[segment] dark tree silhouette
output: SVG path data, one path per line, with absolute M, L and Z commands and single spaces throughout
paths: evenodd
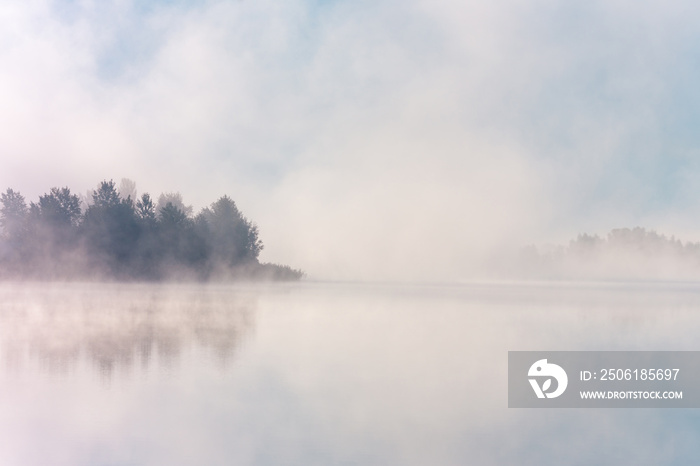
M 46 224 L 55 227 L 63 227 L 68 228 L 77 226 L 81 215 L 80 200 L 78 196 L 71 193 L 69 188 L 66 187 L 62 188 L 52 188 L 48 194 L 40 196 L 38 205 L 33 203 L 31 205 L 39 219 Z
M 121 200 L 114 183 L 111 179 L 109 182 L 105 181 L 101 182 L 98 186 L 98 188 L 93 194 L 93 207 L 102 208 L 111 208 L 120 204 Z
M 82 215 L 78 196 L 72 194 L 68 188 L 53 188 L 28 207 L 23 196 L 10 189 L 0 196 L 0 228 L 0 274 L 5 275 L 28 275 L 38 277 L 91 277 L 147 279 L 159 279 L 177 276 L 201 279 L 223 277 L 298 279 L 304 274 L 287 266 L 259 263 L 258 257 L 263 247 L 257 226 L 241 213 L 232 199 L 225 195 L 194 217 L 190 216 L 191 208 L 185 205 L 179 193 L 161 195 L 157 206 L 149 194 L 143 194 L 135 203 L 131 196 L 137 192 L 133 182 L 123 183 L 122 192 L 129 193 L 125 199 L 119 194 L 114 181 L 102 181 L 92 193 L 92 202 Z
M 79 239 L 77 232 L 81 217 L 80 200 L 78 196 L 71 193 L 68 187 L 62 188 L 52 188 L 49 193 L 40 196 L 38 203 L 31 202 L 27 217 L 25 237 L 18 252 L 22 256 L 18 263 L 22 269 L 26 269 L 36 276 L 48 276 L 52 277 L 60 274 L 69 267 L 69 262 L 79 246 Z
M 22 258 L 27 256 L 26 250 L 27 242 L 27 222 L 28 208 L 24 198 L 20 193 L 8 188 L 6 192 L 0 195 L 0 202 L 3 206 L 0 209 L 0 236 L 6 245 L 5 249 L 0 242 L 0 259 L 6 263 L 16 272 L 21 265 Z
M 223 196 L 211 205 L 211 209 L 206 209 L 202 212 L 203 218 L 209 225 L 210 232 L 209 241 L 212 246 L 212 251 L 215 259 L 229 266 L 241 263 L 256 261 L 263 245 L 259 238 L 257 226 L 245 218 L 238 209 L 234 201 L 227 196 Z
M 83 232 L 92 256 L 109 267 L 116 274 L 125 273 L 133 254 L 141 233 L 133 203 L 130 198 L 122 200 L 117 192 L 113 181 L 102 181 L 93 195 L 93 203 L 86 211 L 82 226 Z
M 139 219 L 147 226 L 151 226 L 155 224 L 156 218 L 156 213 L 155 206 L 149 194 L 145 192 L 141 197 L 136 203 L 136 214 Z
M 0 226 L 6 238 L 11 238 L 13 241 L 18 239 L 23 235 L 26 228 L 26 218 L 28 210 L 24 197 L 20 193 L 8 188 L 6 192 L 0 195 L 0 203 L 2 203 L 2 208 L 0 208 Z

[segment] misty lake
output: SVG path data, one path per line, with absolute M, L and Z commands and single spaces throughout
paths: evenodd
M 700 424 L 699 410 L 667 409 L 511 409 L 507 408 L 507 351 L 512 350 L 700 350 L 700 286 L 681 284 L 570 284 L 372 285 L 304 282 L 264 285 L 0 283 L 0 464 L 4 466 L 163 465 L 280 465 L 651 464 L 687 464 L 700 456 L 697 434 Z

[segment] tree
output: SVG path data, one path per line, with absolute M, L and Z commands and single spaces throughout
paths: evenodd
M 55 247 L 61 247 L 75 243 L 75 233 L 81 218 L 80 200 L 78 196 L 71 193 L 69 188 L 52 188 L 50 192 L 39 197 L 39 203 L 31 203 L 27 219 L 27 232 L 37 247 L 39 243 Z
M 262 241 L 259 239 L 257 226 L 243 216 L 232 199 L 227 196 L 223 196 L 211 205 L 211 209 L 205 209 L 202 213 L 209 226 L 213 260 L 222 262 L 229 266 L 233 266 L 248 262 L 256 262 L 259 254 L 263 247 Z
M 0 195 L 0 203 L 3 205 L 0 209 L 0 239 L 4 240 L 4 249 L 2 243 L 0 243 L 0 258 L 4 264 L 9 265 L 13 270 L 17 272 L 19 267 L 23 267 L 25 261 L 23 260 L 26 254 L 27 236 L 27 219 L 28 209 L 24 198 L 20 193 L 8 188 L 6 192 Z
M 141 277 L 156 278 L 162 274 L 160 268 L 163 252 L 163 247 L 158 228 L 155 206 L 149 194 L 145 193 L 137 200 L 135 207 L 135 216 L 140 229 L 139 239 L 134 252 L 133 273 Z
M 77 226 L 81 215 L 80 200 L 78 196 L 71 193 L 69 188 L 66 187 L 62 188 L 52 188 L 49 193 L 40 196 L 38 205 L 32 203 L 32 207 L 36 205 L 35 211 L 44 223 L 53 227 L 64 228 Z
M 161 215 L 163 209 L 169 204 L 171 204 L 179 210 L 184 213 L 186 217 L 191 216 L 193 210 L 192 206 L 185 206 L 182 196 L 178 191 L 173 193 L 163 193 L 159 196 L 157 204 L 156 211 L 159 216 Z
M 159 236 L 164 257 L 167 261 L 168 265 L 175 264 L 188 266 L 192 271 L 202 273 L 202 268 L 208 257 L 208 250 L 205 239 L 199 233 L 198 223 L 188 217 L 185 213 L 169 201 L 161 210 L 158 225 Z
M 104 181 L 99 184 L 97 190 L 93 192 L 93 206 L 100 208 L 108 208 L 116 206 L 122 201 L 115 187 L 115 182 L 111 180 L 108 182 Z
M 72 194 L 69 188 L 54 188 L 47 193 L 39 197 L 38 203 L 30 203 L 24 234 L 22 252 L 22 267 L 26 268 L 29 273 L 51 277 L 60 275 L 68 266 L 68 258 L 74 256 L 75 249 L 79 247 L 78 228 L 81 217 L 80 198 L 76 195 Z
M 128 264 L 136 252 L 141 230 L 137 220 L 136 211 L 131 198 L 121 199 L 116 189 L 113 181 L 102 181 L 93 195 L 93 203 L 86 211 L 83 223 L 83 234 L 87 241 L 92 256 L 105 263 L 116 273 L 125 273 L 124 269 L 128 268 Z
M 167 229 L 172 229 L 181 227 L 185 225 L 187 220 L 187 215 L 180 209 L 176 206 L 169 202 L 160 210 L 160 221 L 161 225 Z
M 118 191 L 113 180 L 103 181 L 82 200 L 67 188 L 54 188 L 27 206 L 23 195 L 11 189 L 0 195 L 0 275 L 10 275 L 53 278 L 81 277 L 99 275 L 116 278 L 162 278 L 176 276 L 189 278 L 226 277 L 275 277 L 283 279 L 299 278 L 302 273 L 284 266 L 258 263 L 258 256 L 263 247 L 257 226 L 241 213 L 232 199 L 227 196 L 222 197 L 192 218 L 190 206 L 185 206 L 179 192 L 160 195 L 157 205 L 147 192 L 136 199 L 135 183 L 124 178 Z
M 24 197 L 20 193 L 8 188 L 6 192 L 0 195 L 0 202 L 3 206 L 0 209 L 0 225 L 5 236 L 9 238 L 20 238 L 25 228 L 26 218 L 28 210 Z
M 134 181 L 127 178 L 122 178 L 118 189 L 118 193 L 121 199 L 125 200 L 129 198 L 133 200 L 137 197 L 136 183 Z
M 136 214 L 139 219 L 149 224 L 156 222 L 156 213 L 155 206 L 149 194 L 145 192 L 141 197 L 136 203 Z

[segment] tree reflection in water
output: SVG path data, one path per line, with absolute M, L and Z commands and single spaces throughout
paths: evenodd
M 225 285 L 186 284 L 0 283 L 0 359 L 7 370 L 18 371 L 27 363 L 38 361 L 42 369 L 51 373 L 69 372 L 84 359 L 108 378 L 117 370 L 128 372 L 135 367 L 146 369 L 152 364 L 155 356 L 159 364 L 167 366 L 176 362 L 184 349 L 195 347 L 209 351 L 223 366 L 227 365 L 247 334 L 253 330 L 257 297 L 254 291 L 248 291 Z

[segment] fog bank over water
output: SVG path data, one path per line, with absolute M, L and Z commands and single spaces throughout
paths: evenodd
M 300 280 L 305 274 L 289 266 L 260 262 L 258 258 L 264 247 L 256 223 L 244 216 L 230 197 L 224 196 L 194 215 L 194 207 L 186 205 L 180 192 L 160 194 L 157 205 L 147 192 L 138 197 L 135 182 L 123 178 L 118 189 L 113 181 L 104 181 L 84 196 L 73 194 L 69 188 L 53 188 L 36 202 L 27 202 L 21 194 L 9 188 L 0 195 L 0 279 L 157 281 L 162 280 L 198 281 L 277 280 Z M 700 280 L 700 242 L 685 241 L 642 228 L 615 228 L 605 235 L 580 234 L 566 245 L 543 245 L 518 246 L 517 240 L 493 253 L 493 246 L 504 238 L 483 238 L 475 246 L 476 255 L 466 256 L 455 250 L 453 254 L 440 255 L 437 250 L 414 251 L 397 259 L 383 251 L 376 251 L 372 271 L 359 276 L 363 282 L 390 277 L 389 281 L 455 282 L 483 280 Z M 336 244 L 335 264 L 341 277 L 350 277 L 360 272 L 352 268 L 341 269 L 343 255 L 355 246 Z M 446 262 L 439 268 L 427 268 L 425 254 Z M 403 263 L 403 275 L 390 275 L 388 271 Z M 411 242 L 386 245 L 409 251 Z M 450 265 L 462 265 L 458 276 Z
M 0 283 L 0 362 L 7 370 L 20 372 L 39 359 L 44 370 L 58 374 L 71 373 L 83 361 L 109 379 L 114 373 L 148 370 L 151 364 L 165 366 L 177 364 L 180 354 L 200 346 L 211 352 L 212 357 L 225 367 L 234 357 L 237 349 L 254 329 L 257 293 L 254 289 L 236 291 L 228 287 L 209 285 L 103 284 L 67 283 L 10 283 Z
M 567 245 L 529 246 L 521 249 L 518 259 L 506 261 L 500 271 L 507 277 L 530 279 L 571 280 L 590 280 L 695 281 L 700 280 L 700 242 L 685 241 L 642 228 L 638 227 L 632 229 L 626 228 L 613 229 L 604 236 L 581 234 Z
M 618 465 L 622 456 L 639 465 L 696 464 L 698 455 L 696 411 L 679 409 L 508 409 L 507 352 L 515 350 L 607 350 L 682 351 L 698 349 L 700 287 L 696 284 L 554 284 L 394 285 L 295 282 L 255 285 L 29 284 L 0 283 L 0 433 L 7 441 L 0 450 L 0 464 L 30 466 L 93 466 L 97 464 L 193 466 L 267 465 L 290 464 L 321 466 L 340 464 L 385 465 L 568 464 L 573 456 L 585 464 Z
M 641 225 L 696 241 L 700 239 L 700 168 L 697 157 L 698 48 L 697 5 L 686 0 L 672 0 L 661 5 L 623 1 L 575 3 L 560 2 L 379 0 L 354 2 L 305 0 L 240 2 L 107 0 L 99 2 L 56 0 L 7 1 L 0 8 L 0 125 L 0 187 L 12 187 L 34 200 L 49 186 L 69 186 L 81 194 L 94 187 L 95 180 L 127 177 L 157 193 L 181 192 L 186 205 L 197 211 L 227 192 L 264 231 L 268 247 L 260 254 L 263 262 L 290 264 L 317 278 L 400 280 L 459 280 L 479 275 L 492 256 L 529 244 L 564 243 L 581 232 L 605 232 L 617 227 Z

